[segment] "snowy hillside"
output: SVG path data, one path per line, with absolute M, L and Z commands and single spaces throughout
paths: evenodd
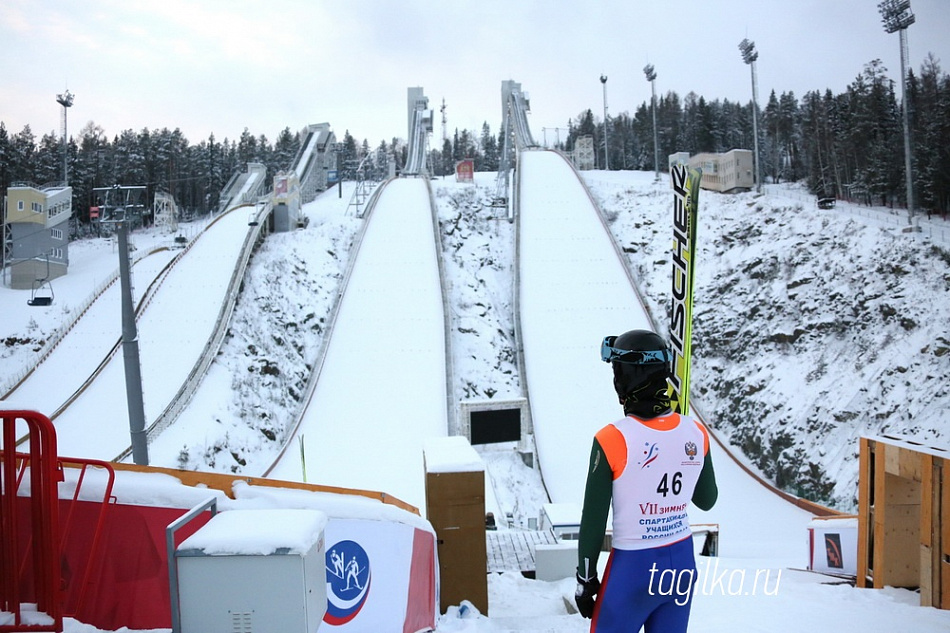
M 694 401 L 714 425 L 750 456 L 763 472 L 788 491 L 847 510 L 855 509 L 857 438 L 864 434 L 891 433 L 913 435 L 917 441 L 947 444 L 950 428 L 946 412 L 950 399 L 950 334 L 944 313 L 950 302 L 950 252 L 947 223 L 932 222 L 921 235 L 903 233 L 904 213 L 839 205 L 822 211 L 795 185 L 778 185 L 763 196 L 702 193 L 695 326 Z M 342 211 L 336 196 L 322 196 L 305 208 L 311 224 L 304 230 L 269 236 L 253 257 L 226 342 L 183 419 L 149 447 L 155 465 L 260 475 L 272 462 L 320 346 L 329 315 L 362 221 Z M 494 174 L 476 174 L 475 186 L 444 180 L 431 181 L 438 210 L 451 313 L 456 400 L 519 397 L 521 386 L 514 349 L 513 299 L 514 227 L 490 201 L 494 194 Z M 665 177 L 655 183 L 652 172 L 584 172 L 584 176 L 628 259 L 661 332 L 665 330 L 670 274 L 670 191 Z M 0 373 L 11 377 L 31 362 L 57 327 L 92 289 L 71 288 L 66 279 L 56 281 L 59 306 L 45 312 L 23 307 L 22 292 L 0 289 L 12 303 L 4 326 Z M 70 280 L 80 281 L 94 260 L 106 263 L 91 279 L 103 280 L 115 264 L 115 254 L 106 239 L 72 243 Z M 140 250 L 169 238 L 145 231 L 135 234 Z M 504 462 L 488 472 L 507 473 L 514 467 L 502 457 L 483 450 L 486 461 Z M 520 519 L 537 515 L 537 507 L 522 507 Z
M 855 438 L 865 433 L 909 433 L 920 441 L 947 444 L 946 394 L 950 345 L 943 311 L 949 303 L 948 224 L 928 223 L 923 236 L 902 233 L 902 215 L 847 207 L 820 212 L 798 188 L 782 184 L 765 196 L 701 193 L 700 262 L 696 302 L 694 399 L 713 424 L 745 449 L 760 468 L 794 492 L 852 507 L 857 475 Z M 362 224 L 333 191 L 305 207 L 310 224 L 302 230 L 267 237 L 252 259 L 225 343 L 184 416 L 149 446 L 153 465 L 260 475 L 275 457 L 326 332 L 332 307 L 354 253 L 352 246 Z M 731 527 L 717 559 L 700 559 L 701 578 L 693 608 L 693 628 L 709 632 L 734 631 L 946 630 L 948 612 L 918 607 L 919 595 L 911 590 L 864 591 L 802 570 L 808 540 L 800 525 L 777 519 L 754 494 L 771 496 L 726 459 L 716 463 L 722 493 L 712 521 Z M 475 185 L 433 180 L 450 308 L 456 400 L 517 397 L 522 392 L 514 348 L 513 284 L 515 228 L 491 202 L 495 174 L 476 174 Z M 651 172 L 588 172 L 584 174 L 663 332 L 670 277 L 670 190 L 665 178 L 656 183 Z M 58 328 L 115 267 L 116 253 L 108 239 L 72 243 L 70 275 L 55 281 L 57 304 L 46 310 L 24 307 L 30 292 L 0 287 L 0 302 L 5 308 L 0 351 L 0 377 L 6 379 L 30 364 Z M 549 584 L 508 572 L 489 575 L 490 617 L 481 616 L 466 603 L 449 609 L 438 621 L 439 633 L 525 631 L 572 633 L 588 630 L 590 623 L 568 609 L 575 584 L 571 578 Z M 524 525 L 545 501 L 538 471 L 527 468 L 507 445 L 480 448 L 499 507 L 512 510 L 515 524 Z M 151 229 L 133 235 L 139 253 L 172 240 Z M 733 587 L 733 580 L 757 579 L 762 570 L 776 574 L 764 592 Z M 93 628 L 70 620 L 67 633 L 94 633 Z M 364 349 L 352 349 L 354 362 L 365 361 Z M 144 287 L 144 269 L 135 276 Z M 944 245 L 932 246 L 931 233 Z
M 858 437 L 871 434 L 903 434 L 923 443 L 947 444 L 950 434 L 950 334 L 946 312 L 950 305 L 950 251 L 947 225 L 924 220 L 924 234 L 904 233 L 906 211 L 875 210 L 839 203 L 835 209 L 819 210 L 811 197 L 792 184 L 768 187 L 766 195 L 701 192 L 698 266 L 695 297 L 693 398 L 706 417 L 784 490 L 848 511 L 856 511 Z M 667 179 L 654 183 L 652 174 L 588 172 L 585 177 L 626 255 L 664 334 L 670 279 L 670 194 Z

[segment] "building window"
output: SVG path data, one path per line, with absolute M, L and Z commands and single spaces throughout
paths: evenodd
M 60 229 L 51 229 L 51 236 L 53 239 L 62 240 L 63 238 L 63 231 Z
M 49 206 L 47 214 L 48 218 L 50 219 L 68 210 L 68 202 L 59 202 Z
M 23 211 L 24 209 L 24 201 L 22 200 L 18 200 L 17 203 L 17 210 L 19 211 Z
M 64 257 L 62 248 L 54 248 L 49 250 L 49 256 L 54 259 L 62 260 Z

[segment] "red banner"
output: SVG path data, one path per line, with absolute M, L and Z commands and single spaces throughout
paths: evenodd
M 468 159 L 457 162 L 456 167 L 456 178 L 457 182 L 465 182 L 472 183 L 474 180 L 474 165 L 473 160 Z

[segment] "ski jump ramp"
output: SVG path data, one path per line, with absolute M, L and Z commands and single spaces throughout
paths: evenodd
M 206 346 L 218 323 L 223 301 L 234 301 L 234 296 L 228 296 L 229 283 L 236 273 L 249 229 L 244 212 L 231 210 L 214 221 L 166 273 L 159 288 L 154 291 L 148 304 L 137 319 L 146 419 L 154 421 L 173 399 L 194 366 L 207 351 Z M 83 388 L 68 407 L 62 410 L 55 422 L 60 454 L 107 460 L 114 458 L 129 447 L 129 425 L 127 413 L 123 358 L 120 353 L 110 356 L 92 382 Z M 233 267 L 213 266 L 212 261 L 233 261 Z M 91 432 L 88 420 L 95 420 L 95 432 Z M 174 344 L 169 343 L 168 332 L 174 332 Z M 78 330 L 66 338 L 80 337 Z
M 429 191 L 423 178 L 394 179 L 384 186 L 372 211 L 341 301 L 312 397 L 280 459 L 265 476 L 281 480 L 318 482 L 324 485 L 384 491 L 424 511 L 425 506 L 423 440 L 447 435 L 445 321 Z
M 521 151 L 520 205 L 518 215 L 518 296 L 525 371 L 523 382 L 530 401 L 539 466 L 552 502 L 582 505 L 590 449 L 595 432 L 623 415 L 613 388 L 611 367 L 600 360 L 599 349 L 603 337 L 634 329 L 655 329 L 616 244 L 578 174 L 562 155 L 551 151 Z M 719 555 L 784 562 L 789 566 L 804 566 L 807 526 L 814 514 L 791 503 L 748 473 L 712 430 L 715 442 L 711 451 L 721 494 L 715 507 L 707 512 L 690 509 L 693 524 L 718 524 L 721 536 Z
M 604 425 L 623 416 L 612 386 L 612 369 L 599 358 L 600 343 L 606 335 L 617 335 L 631 329 L 653 329 L 612 241 L 583 185 L 569 163 L 558 153 L 547 151 L 522 151 L 520 155 L 520 205 L 518 215 L 518 260 L 520 321 L 525 371 L 523 382 L 529 398 L 540 467 L 552 502 L 580 504 L 583 500 L 589 451 L 594 434 Z

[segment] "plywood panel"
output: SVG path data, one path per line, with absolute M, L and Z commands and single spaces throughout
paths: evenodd
M 891 444 L 882 444 L 878 445 L 883 451 L 885 459 L 884 466 L 885 472 L 896 476 L 900 476 L 900 448 Z
M 866 587 L 872 584 L 869 580 L 869 567 L 868 562 L 869 542 L 872 532 L 871 528 L 873 520 L 870 495 L 872 488 L 870 464 L 874 458 L 873 451 L 874 442 L 862 437 L 860 441 L 859 460 L 859 507 L 858 516 L 859 520 L 858 535 L 857 572 L 857 587 Z
M 930 547 L 920 546 L 920 606 L 934 606 L 934 598 L 933 591 L 934 587 L 933 576 L 933 552 Z
M 934 509 L 939 510 L 939 500 L 935 496 L 933 456 L 922 454 L 921 459 L 921 497 L 922 501 L 920 531 L 921 545 L 930 548 L 933 544 L 935 522 L 934 517 Z
M 941 471 L 941 484 L 942 498 L 940 512 L 941 534 L 941 554 L 948 559 L 950 559 L 950 459 L 943 459 Z
M 884 584 L 888 586 L 913 588 L 920 586 L 919 505 L 902 504 L 889 506 L 887 510 L 887 519 L 883 536 L 885 542 L 883 568 L 875 570 L 875 586 L 880 575 Z
M 874 490 L 872 495 L 875 501 L 873 510 L 872 561 L 873 587 L 882 589 L 885 585 L 884 543 L 885 523 L 887 512 L 887 505 L 885 501 L 885 479 L 887 475 L 885 468 L 886 444 L 877 442 L 874 453 L 874 475 L 873 482 Z
M 921 460 L 926 454 L 904 448 L 899 448 L 899 476 L 911 479 L 915 481 L 920 481 L 922 474 L 922 465 Z

